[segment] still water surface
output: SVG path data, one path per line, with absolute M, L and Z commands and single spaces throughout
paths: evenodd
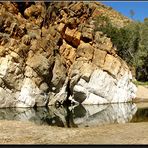
M 62 106 L 58 108 L 56 108 L 53 106 L 49 106 L 48 108 L 44 107 L 37 107 L 36 109 L 32 108 L 18 108 L 0 109 L 0 120 L 11 120 L 30 121 L 40 125 L 46 125 L 64 127 L 84 127 L 97 126 L 107 124 L 118 124 L 130 122 L 148 122 L 148 104 L 144 103 L 139 104 L 131 103 L 120 103 L 118 104 L 98 105 L 83 105 L 64 107 Z

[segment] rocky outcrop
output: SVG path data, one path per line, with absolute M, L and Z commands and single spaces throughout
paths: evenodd
M 131 82 L 132 78 L 130 70 L 125 62 L 116 54 L 116 50 L 109 38 L 108 38 L 99 31 L 96 32 L 94 23 L 96 10 L 100 9 L 100 5 L 95 3 L 75 2 L 60 2 L 48 3 L 40 2 L 24 3 L 4 2 L 0 4 L 0 95 L 0 107 L 28 107 L 52 105 L 57 102 L 62 104 L 70 95 L 70 100 L 85 104 L 102 104 L 120 102 L 127 102 L 135 98 L 136 86 Z

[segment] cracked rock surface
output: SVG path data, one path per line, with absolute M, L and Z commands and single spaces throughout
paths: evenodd
M 0 5 L 0 95 L 0 108 L 5 107 L 28 107 L 52 105 L 57 101 L 61 103 L 68 99 L 69 95 L 76 101 L 83 104 L 99 104 L 131 101 L 135 97 L 136 87 L 131 81 L 132 77 L 130 70 L 126 63 L 117 55 L 110 39 L 103 35 L 102 32 L 94 32 L 94 18 L 99 9 L 102 11 L 102 4 L 93 2 L 89 3 L 81 2 L 57 2 L 51 3 L 37 2 L 27 3 L 5 2 L 1 2 Z M 122 18 L 122 20 L 128 20 L 123 18 Z

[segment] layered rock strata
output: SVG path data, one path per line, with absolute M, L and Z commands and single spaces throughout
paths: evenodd
M 95 10 L 99 9 L 99 3 L 75 2 L 62 2 L 46 3 L 42 2 L 22 3 L 4 2 L 0 4 L 0 107 L 28 107 L 52 105 L 58 102 L 62 103 L 68 99 L 84 104 L 102 104 L 120 102 L 127 102 L 135 98 L 136 86 L 131 82 L 132 78 L 130 70 L 125 62 L 116 54 L 116 50 L 109 38 L 108 38 L 101 32 L 95 30 Z

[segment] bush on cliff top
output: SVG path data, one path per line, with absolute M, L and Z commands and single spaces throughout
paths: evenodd
M 125 60 L 126 62 L 132 66 L 134 66 L 136 70 L 136 79 L 142 81 L 148 81 L 148 37 L 148 19 L 144 19 L 146 20 L 142 23 L 140 22 L 133 22 L 131 23 L 127 26 L 120 28 L 117 27 L 112 25 L 112 24 L 108 18 L 104 16 L 100 16 L 96 18 L 95 24 L 96 26 L 95 31 L 102 31 L 103 33 L 107 35 L 107 37 L 111 38 L 112 43 L 117 47 L 117 54 Z

